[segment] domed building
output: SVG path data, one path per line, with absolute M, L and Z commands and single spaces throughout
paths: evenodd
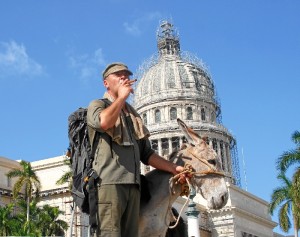
M 185 139 L 178 126 L 176 118 L 180 118 L 202 136 L 207 136 L 209 142 L 213 147 L 219 156 L 223 169 L 228 177 L 231 177 L 230 182 L 240 186 L 239 167 L 236 152 L 236 141 L 227 129 L 222 125 L 221 118 L 221 108 L 216 95 L 215 86 L 209 73 L 202 62 L 191 54 L 181 52 L 178 34 L 174 29 L 171 23 L 164 21 L 161 24 L 157 34 L 158 55 L 149 59 L 140 69 L 138 73 L 139 82 L 135 91 L 134 102 L 134 106 L 141 115 L 151 134 L 152 147 L 162 156 L 170 154 L 172 150 L 179 147 Z M 150 168 L 146 167 L 145 172 Z
M 199 226 L 201 237 L 229 237 L 238 236 L 265 237 L 278 236 L 272 232 L 277 223 L 272 221 L 268 211 L 268 203 L 261 199 L 241 189 L 240 175 L 237 152 L 236 141 L 232 134 L 222 125 L 221 108 L 216 92 L 214 83 L 210 74 L 202 61 L 188 52 L 182 52 L 180 47 L 179 34 L 170 22 L 162 21 L 157 32 L 157 44 L 158 52 L 140 66 L 135 76 L 138 80 L 133 99 L 133 104 L 151 133 L 150 140 L 153 148 L 160 155 L 165 157 L 178 147 L 186 140 L 177 123 L 177 117 L 182 120 L 202 137 L 208 137 L 207 141 L 217 153 L 226 176 L 229 195 L 229 199 L 225 207 L 220 210 L 207 210 L 205 201 L 198 193 L 194 199 L 201 214 L 199 220 Z M 185 201 L 180 196 L 173 205 L 179 213 Z M 142 173 L 147 172 L 152 168 L 142 165 Z M 186 222 L 187 218 L 183 213 L 182 217 Z

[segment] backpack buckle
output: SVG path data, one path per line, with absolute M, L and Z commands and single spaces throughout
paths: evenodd
M 87 174 L 85 178 L 84 177 L 84 182 L 88 183 L 88 182 L 91 177 L 95 180 L 97 180 L 99 177 L 95 170 L 94 169 L 90 169 Z

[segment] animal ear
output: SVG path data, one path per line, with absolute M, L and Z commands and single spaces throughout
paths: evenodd
M 190 144 L 194 144 L 194 145 L 198 144 L 202 141 L 200 136 L 191 128 L 186 125 L 183 121 L 178 118 L 177 117 L 177 121 L 179 125 L 179 126 L 183 132 L 185 136 Z

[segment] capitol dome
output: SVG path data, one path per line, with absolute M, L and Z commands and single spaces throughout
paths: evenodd
M 215 87 L 212 78 L 204 64 L 201 60 L 189 53 L 183 53 L 180 48 L 179 35 L 170 22 L 163 21 L 160 26 L 157 32 L 157 39 L 158 53 L 142 64 L 135 75 L 138 79 L 133 100 L 133 104 L 151 133 L 150 139 L 152 146 L 160 155 L 165 156 L 171 153 L 173 149 L 181 146 L 185 139 L 182 133 L 179 129 L 176 118 L 179 118 L 185 122 L 202 136 L 207 136 L 209 142 L 217 152 L 221 161 L 223 168 L 227 175 L 232 177 L 231 182 L 239 184 L 239 173 L 236 155 L 236 151 L 235 140 L 228 130 L 222 125 L 221 116 L 221 109 L 217 99 Z
M 188 53 L 183 54 L 180 50 L 179 39 L 178 35 L 174 31 L 171 24 L 167 22 L 163 22 L 157 36 L 158 40 L 159 57 L 155 60 L 152 58 L 149 63 L 153 61 L 151 66 L 147 69 L 146 69 L 139 82 L 135 94 L 135 101 L 141 108 L 149 104 L 160 102 L 163 100 L 173 100 L 176 98 L 190 100 L 200 100 L 209 102 L 213 106 L 216 113 L 219 114 L 219 108 L 215 94 L 214 84 L 207 70 L 204 65 L 200 60 Z

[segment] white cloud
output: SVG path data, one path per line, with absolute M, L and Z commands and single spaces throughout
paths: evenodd
M 103 55 L 101 47 L 100 49 L 95 50 L 95 52 L 91 55 L 87 54 L 71 56 L 69 58 L 70 62 L 70 66 L 79 74 L 80 79 L 85 80 L 85 81 L 91 79 L 91 78 L 95 78 L 100 76 L 100 72 L 99 70 L 100 66 L 104 66 L 105 64 L 104 56 Z
M 162 18 L 162 14 L 159 12 L 150 12 L 139 18 L 135 19 L 132 23 L 124 22 L 123 25 L 125 27 L 125 31 L 132 35 L 137 36 L 141 35 L 142 31 L 142 29 L 147 23 L 152 21 L 161 19 Z
M 43 67 L 38 63 L 34 60 L 27 54 L 25 46 L 21 44 L 17 44 L 14 40 L 9 42 L 0 42 L 0 77 L 15 76 L 24 76 L 31 77 L 38 76 L 43 74 Z
M 137 36 L 141 35 L 141 31 L 139 27 L 140 27 L 139 21 L 136 20 L 135 22 L 130 25 L 130 24 L 126 22 L 122 25 L 125 27 L 126 32 L 135 36 Z

